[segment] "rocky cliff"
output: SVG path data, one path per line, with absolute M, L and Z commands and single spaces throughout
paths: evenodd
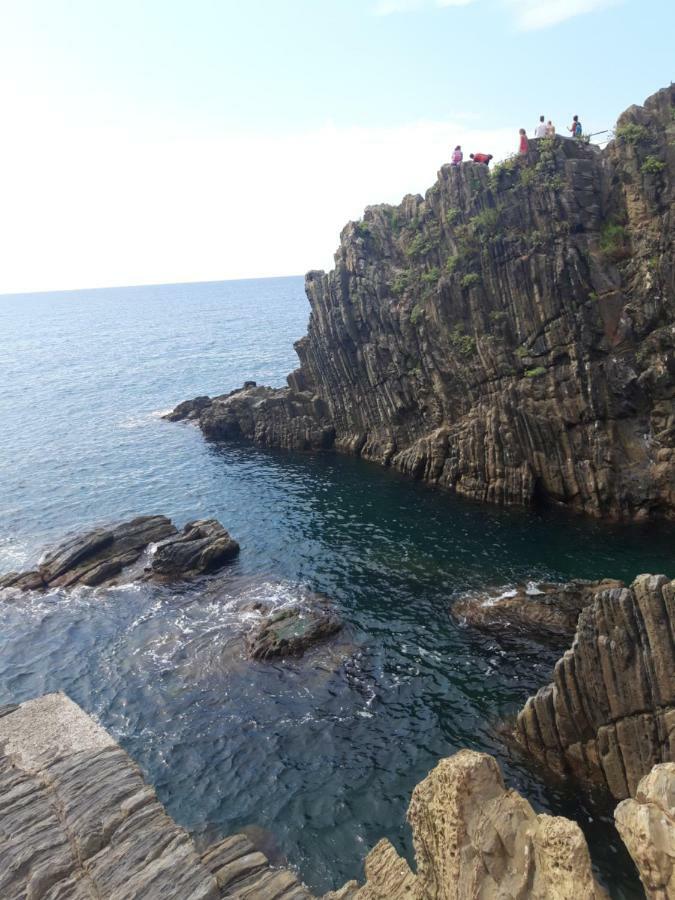
M 581 612 L 573 645 L 556 664 L 552 682 L 527 701 L 517 720 L 515 734 L 520 744 L 535 758 L 559 773 L 605 784 L 616 799 L 635 797 L 639 782 L 657 764 L 675 761 L 675 583 L 664 576 L 642 575 L 628 588 L 615 588 L 599 591 L 593 602 Z
M 323 900 L 485 900 L 515 900 L 522 897 L 531 900 L 599 900 L 607 895 L 594 880 L 587 845 L 579 827 L 567 819 L 536 814 L 528 802 L 515 792 L 506 789 L 498 765 L 492 757 L 471 751 L 462 751 L 443 761 L 414 790 L 408 814 L 412 830 L 417 865 L 415 874 L 387 840 L 381 841 L 366 858 L 366 884 L 360 888 L 355 881 L 327 896 Z
M 605 150 L 559 137 L 532 142 L 529 155 L 489 169 L 472 163 L 444 167 L 426 196 L 407 196 L 399 206 L 369 206 L 361 222 L 349 223 L 342 233 L 333 272 L 309 272 L 305 283 L 312 310 L 307 335 L 295 345 L 301 364 L 280 391 L 248 385 L 231 395 L 181 404 L 171 417 L 197 419 L 207 437 L 223 439 L 241 435 L 266 445 L 305 449 L 335 447 L 453 489 L 467 497 L 499 503 L 529 503 L 541 497 L 591 515 L 630 520 L 675 515 L 675 268 L 673 202 L 675 186 L 675 89 L 667 88 L 621 115 L 614 140 Z
M 615 821 L 621 836 L 635 862 L 649 900 L 672 900 L 675 896 L 675 763 L 657 765 L 640 783 L 634 800 L 624 800 L 615 810 Z

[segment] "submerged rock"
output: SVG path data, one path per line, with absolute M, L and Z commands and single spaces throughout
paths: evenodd
M 573 645 L 556 664 L 552 682 L 528 700 L 516 720 L 515 737 L 526 752 L 558 773 L 605 784 L 616 800 L 635 796 L 639 781 L 658 763 L 675 761 L 675 582 L 664 576 L 641 575 L 627 588 L 602 589 L 581 613 Z
M 575 580 L 570 582 L 559 584 L 542 583 L 519 586 L 512 590 L 503 591 L 496 595 L 485 594 L 462 597 L 453 604 L 450 612 L 456 620 L 482 630 L 503 633 L 506 629 L 533 637 L 561 636 L 568 637 L 574 636 L 580 612 L 590 603 L 599 590 L 624 587 L 623 583 L 615 580 L 591 581 Z
M 305 285 L 311 308 L 307 335 L 295 344 L 300 363 L 283 390 L 254 386 L 211 400 L 202 397 L 179 406 L 169 418 L 195 420 L 207 437 L 220 440 L 243 437 L 264 445 L 297 449 L 336 447 L 484 502 L 528 504 L 543 500 L 594 516 L 637 521 L 653 517 L 675 518 L 675 255 L 673 249 L 675 170 L 672 136 L 675 89 L 671 85 L 623 113 L 615 140 L 605 149 L 561 138 L 532 141 L 529 155 L 489 170 L 481 165 L 443 166 L 426 196 L 406 196 L 400 204 L 367 207 L 362 221 L 345 226 L 332 272 L 308 272 Z
M 263 660 L 291 656 L 302 656 L 308 649 L 335 634 L 341 629 L 342 623 L 334 612 L 325 606 L 307 607 L 302 606 L 281 611 L 267 618 L 251 632 L 247 639 L 247 652 L 252 659 Z
M 650 773 L 641 780 L 633 800 L 625 800 L 617 806 L 615 813 L 616 826 L 638 869 L 648 900 L 672 900 L 675 896 L 675 762 L 655 766 Z
M 144 516 L 107 528 L 103 527 L 68 539 L 43 555 L 35 571 L 23 573 L 12 573 L 0 578 L 0 589 L 7 588 L 24 591 L 58 587 L 69 588 L 81 585 L 93 587 L 112 583 L 123 573 L 131 578 L 155 578 L 159 580 L 185 578 L 216 570 L 239 553 L 239 546 L 216 520 L 207 520 L 189 523 L 180 534 L 170 520 L 163 516 Z M 156 550 L 147 570 L 132 568 L 150 548 L 156 546 Z
M 441 762 L 414 790 L 408 812 L 416 858 L 416 875 L 387 840 L 382 840 L 367 857 L 365 865 L 366 883 L 360 888 L 355 881 L 325 896 L 324 900 L 472 900 L 516 900 L 521 897 L 530 900 L 599 900 L 608 896 L 594 880 L 587 844 L 579 827 L 567 819 L 536 814 L 528 802 L 513 790 L 506 790 L 498 764 L 489 755 L 465 750 Z

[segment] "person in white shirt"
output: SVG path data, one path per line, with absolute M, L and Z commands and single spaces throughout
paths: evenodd
M 535 130 L 535 138 L 542 138 L 546 136 L 546 130 L 545 117 L 542 115 L 537 126 Z

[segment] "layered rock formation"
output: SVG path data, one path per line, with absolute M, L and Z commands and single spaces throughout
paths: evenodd
M 427 196 L 407 196 L 399 206 L 368 207 L 362 221 L 344 228 L 333 272 L 309 272 L 305 285 L 312 309 L 307 336 L 295 344 L 301 365 L 280 391 L 249 385 L 227 396 L 181 404 L 171 417 L 195 419 L 209 438 L 245 437 L 266 445 L 305 449 L 333 447 L 374 460 L 480 500 L 501 503 L 528 503 L 540 497 L 592 515 L 634 520 L 675 514 L 675 267 L 673 205 L 675 178 L 675 88 L 666 88 L 620 117 L 615 139 L 605 150 L 559 137 L 532 142 L 529 157 L 510 161 L 490 172 L 481 165 L 444 166 Z
M 675 896 L 675 763 L 657 765 L 639 784 L 634 800 L 626 800 L 619 804 L 615 812 L 615 821 L 620 834 L 635 862 L 649 900 L 672 900 Z
M 123 573 L 130 579 L 134 577 L 164 581 L 204 574 L 219 568 L 239 554 L 239 545 L 217 520 L 204 520 L 188 523 L 180 534 L 168 518 L 161 516 L 145 516 L 107 528 L 103 527 L 68 539 L 43 555 L 36 570 L 22 573 L 10 573 L 0 578 L 0 589 L 11 588 L 18 590 L 43 590 L 56 587 L 67 588 L 82 585 L 93 587 L 112 583 Z M 137 570 L 133 568 L 145 555 L 151 546 L 154 550 Z
M 623 587 L 623 583 L 615 580 L 591 581 L 576 580 L 560 584 L 539 583 L 526 585 L 496 593 L 472 594 L 458 599 L 451 608 L 452 616 L 458 621 L 481 630 L 503 634 L 509 631 L 518 632 L 534 638 L 561 637 L 573 637 L 581 611 L 592 602 L 597 592 L 604 589 Z
M 639 576 L 630 587 L 599 591 L 592 604 L 582 611 L 573 645 L 556 664 L 552 683 L 530 698 L 518 716 L 515 731 L 516 739 L 529 754 L 559 773 L 605 784 L 617 800 L 635 796 L 640 781 L 657 763 L 675 761 L 675 583 L 664 576 Z
M 188 834 L 169 817 L 133 762 L 105 731 L 63 694 L 46 696 L 0 712 L 0 896 L 5 900 L 132 900 L 218 900 L 224 898 L 267 900 L 310 900 L 311 896 L 290 871 L 274 869 L 244 836 L 234 836 L 208 849 L 201 858 Z
M 506 789 L 498 765 L 492 757 L 471 751 L 462 751 L 453 757 L 443 760 L 413 792 L 408 817 L 412 829 L 416 860 L 416 874 L 385 839 L 380 842 L 366 859 L 366 884 L 361 888 L 353 881 L 339 891 L 327 895 L 324 900 L 477 900 L 515 900 L 522 897 L 531 900 L 597 900 L 607 896 L 593 878 L 588 850 L 583 834 L 577 825 L 565 819 L 536 814 L 528 802 L 513 791 Z

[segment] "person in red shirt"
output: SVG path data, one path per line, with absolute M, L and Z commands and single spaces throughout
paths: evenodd
M 488 166 L 493 156 L 492 154 L 477 153 L 475 154 L 470 154 L 470 158 L 476 163 L 484 164 L 484 165 Z
M 527 155 L 529 148 L 529 144 L 525 129 L 521 128 L 519 131 L 520 136 L 519 155 Z

